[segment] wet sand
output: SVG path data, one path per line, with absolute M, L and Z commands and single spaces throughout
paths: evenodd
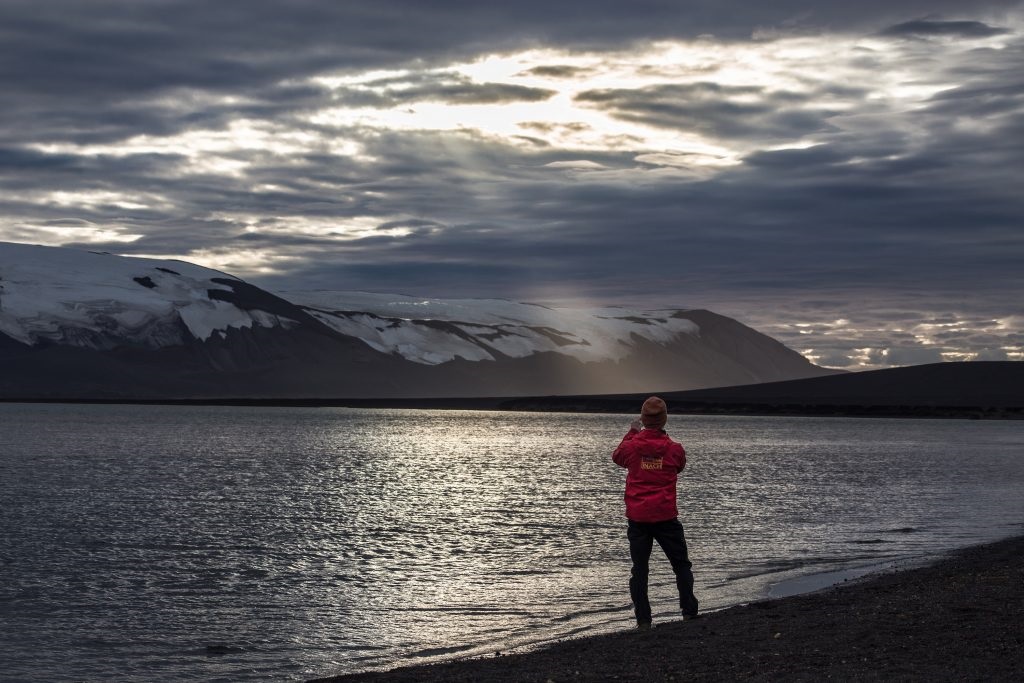
M 956 552 L 929 566 L 902 570 L 850 582 L 816 593 L 753 603 L 708 614 L 696 620 L 663 622 L 648 632 L 629 631 L 560 642 L 538 651 L 320 679 L 347 683 L 534 681 L 538 682 L 617 681 L 1024 681 L 1024 536 Z

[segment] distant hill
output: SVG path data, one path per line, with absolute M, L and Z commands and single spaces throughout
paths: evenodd
M 734 320 L 709 311 L 688 309 L 632 310 L 619 307 L 561 308 L 495 299 L 444 299 L 361 292 L 270 292 L 225 273 L 181 261 L 134 258 L 62 248 L 0 243 L 0 399 L 83 400 L 204 400 L 224 398 L 246 400 L 368 398 L 389 399 L 576 394 L 702 388 L 826 375 L 837 372 L 817 366 L 777 341 Z
M 940 363 L 760 384 L 662 393 L 672 411 L 691 413 L 723 413 L 950 417 L 1024 417 L 1024 362 L 970 362 Z M 598 396 L 556 397 L 509 400 L 500 404 L 504 409 L 612 412 L 634 412 L 645 394 L 619 394 Z

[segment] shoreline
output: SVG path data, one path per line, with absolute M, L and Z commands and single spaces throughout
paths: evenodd
M 332 408 L 418 410 L 453 410 L 586 414 L 631 414 L 647 394 L 624 397 L 560 397 L 383 398 L 98 398 L 0 397 L 0 404 L 130 405 L 307 408 Z M 1008 406 L 960 406 L 815 403 L 703 401 L 685 401 L 671 398 L 669 394 L 664 394 L 672 414 L 692 416 L 829 417 L 917 419 L 1024 420 L 1024 407 Z
M 316 679 L 317 683 L 403 683 L 417 681 L 492 682 L 507 681 L 698 680 L 816 681 L 825 679 L 890 681 L 1024 680 L 1024 631 L 1019 623 L 1024 614 L 1024 535 L 950 551 L 930 563 L 871 574 L 816 591 L 748 603 L 712 612 L 695 621 L 664 621 L 646 633 L 629 630 L 562 641 L 529 652 L 400 667 L 381 672 L 366 672 Z

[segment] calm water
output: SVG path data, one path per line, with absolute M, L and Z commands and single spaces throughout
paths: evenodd
M 0 680 L 291 680 L 443 657 L 482 654 L 578 634 L 626 628 L 632 624 L 622 501 L 624 474 L 608 457 L 631 418 L 614 416 L 329 409 L 0 405 Z M 768 585 L 800 575 L 916 557 L 1020 532 L 1024 505 L 1024 422 L 995 422 L 675 416 L 667 427 L 689 450 L 690 463 L 680 483 L 680 500 L 703 609 L 711 609 L 764 596 Z M 674 587 L 667 561 L 656 555 L 651 587 L 656 619 L 673 617 Z

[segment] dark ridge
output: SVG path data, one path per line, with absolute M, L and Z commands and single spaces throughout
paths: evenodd
M 20 351 L 29 348 L 28 344 L 19 341 L 0 331 L 0 351 L 5 350 L 9 350 Z
M 171 269 L 166 268 L 162 267 L 156 267 L 156 270 L 175 275 L 180 276 L 180 273 Z
M 559 331 L 549 327 L 536 327 L 532 326 L 527 328 L 546 337 L 560 347 L 569 346 L 590 346 L 589 342 L 585 340 L 582 342 L 575 341 L 567 338 Z
M 482 326 L 477 327 L 489 327 L 495 331 L 488 333 L 479 333 L 475 336 L 479 339 L 483 339 L 484 341 L 491 342 L 508 337 L 516 336 L 520 337 L 525 336 L 519 334 L 510 332 L 505 330 L 500 327 Z
M 1012 361 L 972 361 L 928 364 L 743 386 L 704 389 L 670 394 L 677 400 L 729 403 L 734 402 L 789 403 L 823 405 L 851 405 L 953 407 L 971 406 L 1024 407 L 1024 363 Z
M 1024 419 L 1024 363 L 1011 361 L 978 361 L 974 362 L 932 364 L 777 382 L 659 394 L 668 404 L 670 412 L 690 414 L 738 414 L 885 417 L 933 417 L 985 419 Z M 632 413 L 639 406 L 645 394 L 620 394 L 587 396 L 555 396 L 510 399 L 501 403 L 502 409 L 571 412 Z
M 928 365 L 777 383 L 789 387 L 788 394 L 772 394 L 770 384 L 683 392 L 662 392 L 671 413 L 680 414 L 824 416 L 833 417 L 888 417 L 986 419 L 1024 419 L 1024 400 L 1020 388 L 1024 379 L 1024 362 L 976 362 Z M 648 392 L 635 394 L 514 397 L 367 398 L 295 397 L 270 398 L 217 397 L 182 399 L 144 398 L 109 398 L 104 400 L 28 397 L 27 401 L 211 405 L 439 409 L 635 414 Z M 903 396 L 898 396 L 888 380 L 882 385 L 889 388 L 891 394 L 866 396 L 851 390 L 851 395 L 841 400 L 816 401 L 813 397 L 795 398 L 791 386 L 817 386 L 816 380 L 831 380 L 840 385 L 848 380 L 855 389 L 861 381 L 860 375 L 869 375 L 868 385 L 892 377 L 916 377 L 925 387 L 905 386 Z M 933 382 L 958 377 L 957 387 L 970 399 L 959 404 L 915 403 L 908 398 L 928 388 L 926 378 Z M 912 533 L 914 528 L 888 530 L 892 533 Z M 407 363 L 407 372 L 424 370 Z M 1001 377 L 1001 383 L 993 383 L 992 375 Z M 5 398 L 7 402 L 27 399 Z M 750 398 L 737 399 L 746 393 Z
M 598 318 L 610 320 L 623 320 L 637 324 L 644 325 L 649 325 L 653 324 L 653 320 L 634 316 L 597 316 Z
M 227 278 L 211 278 L 212 282 L 230 287 L 230 290 L 214 289 L 207 290 L 207 297 L 212 300 L 220 300 L 234 305 L 243 310 L 259 310 L 309 325 L 312 329 L 334 335 L 332 331 L 304 310 L 284 299 L 243 281 Z

